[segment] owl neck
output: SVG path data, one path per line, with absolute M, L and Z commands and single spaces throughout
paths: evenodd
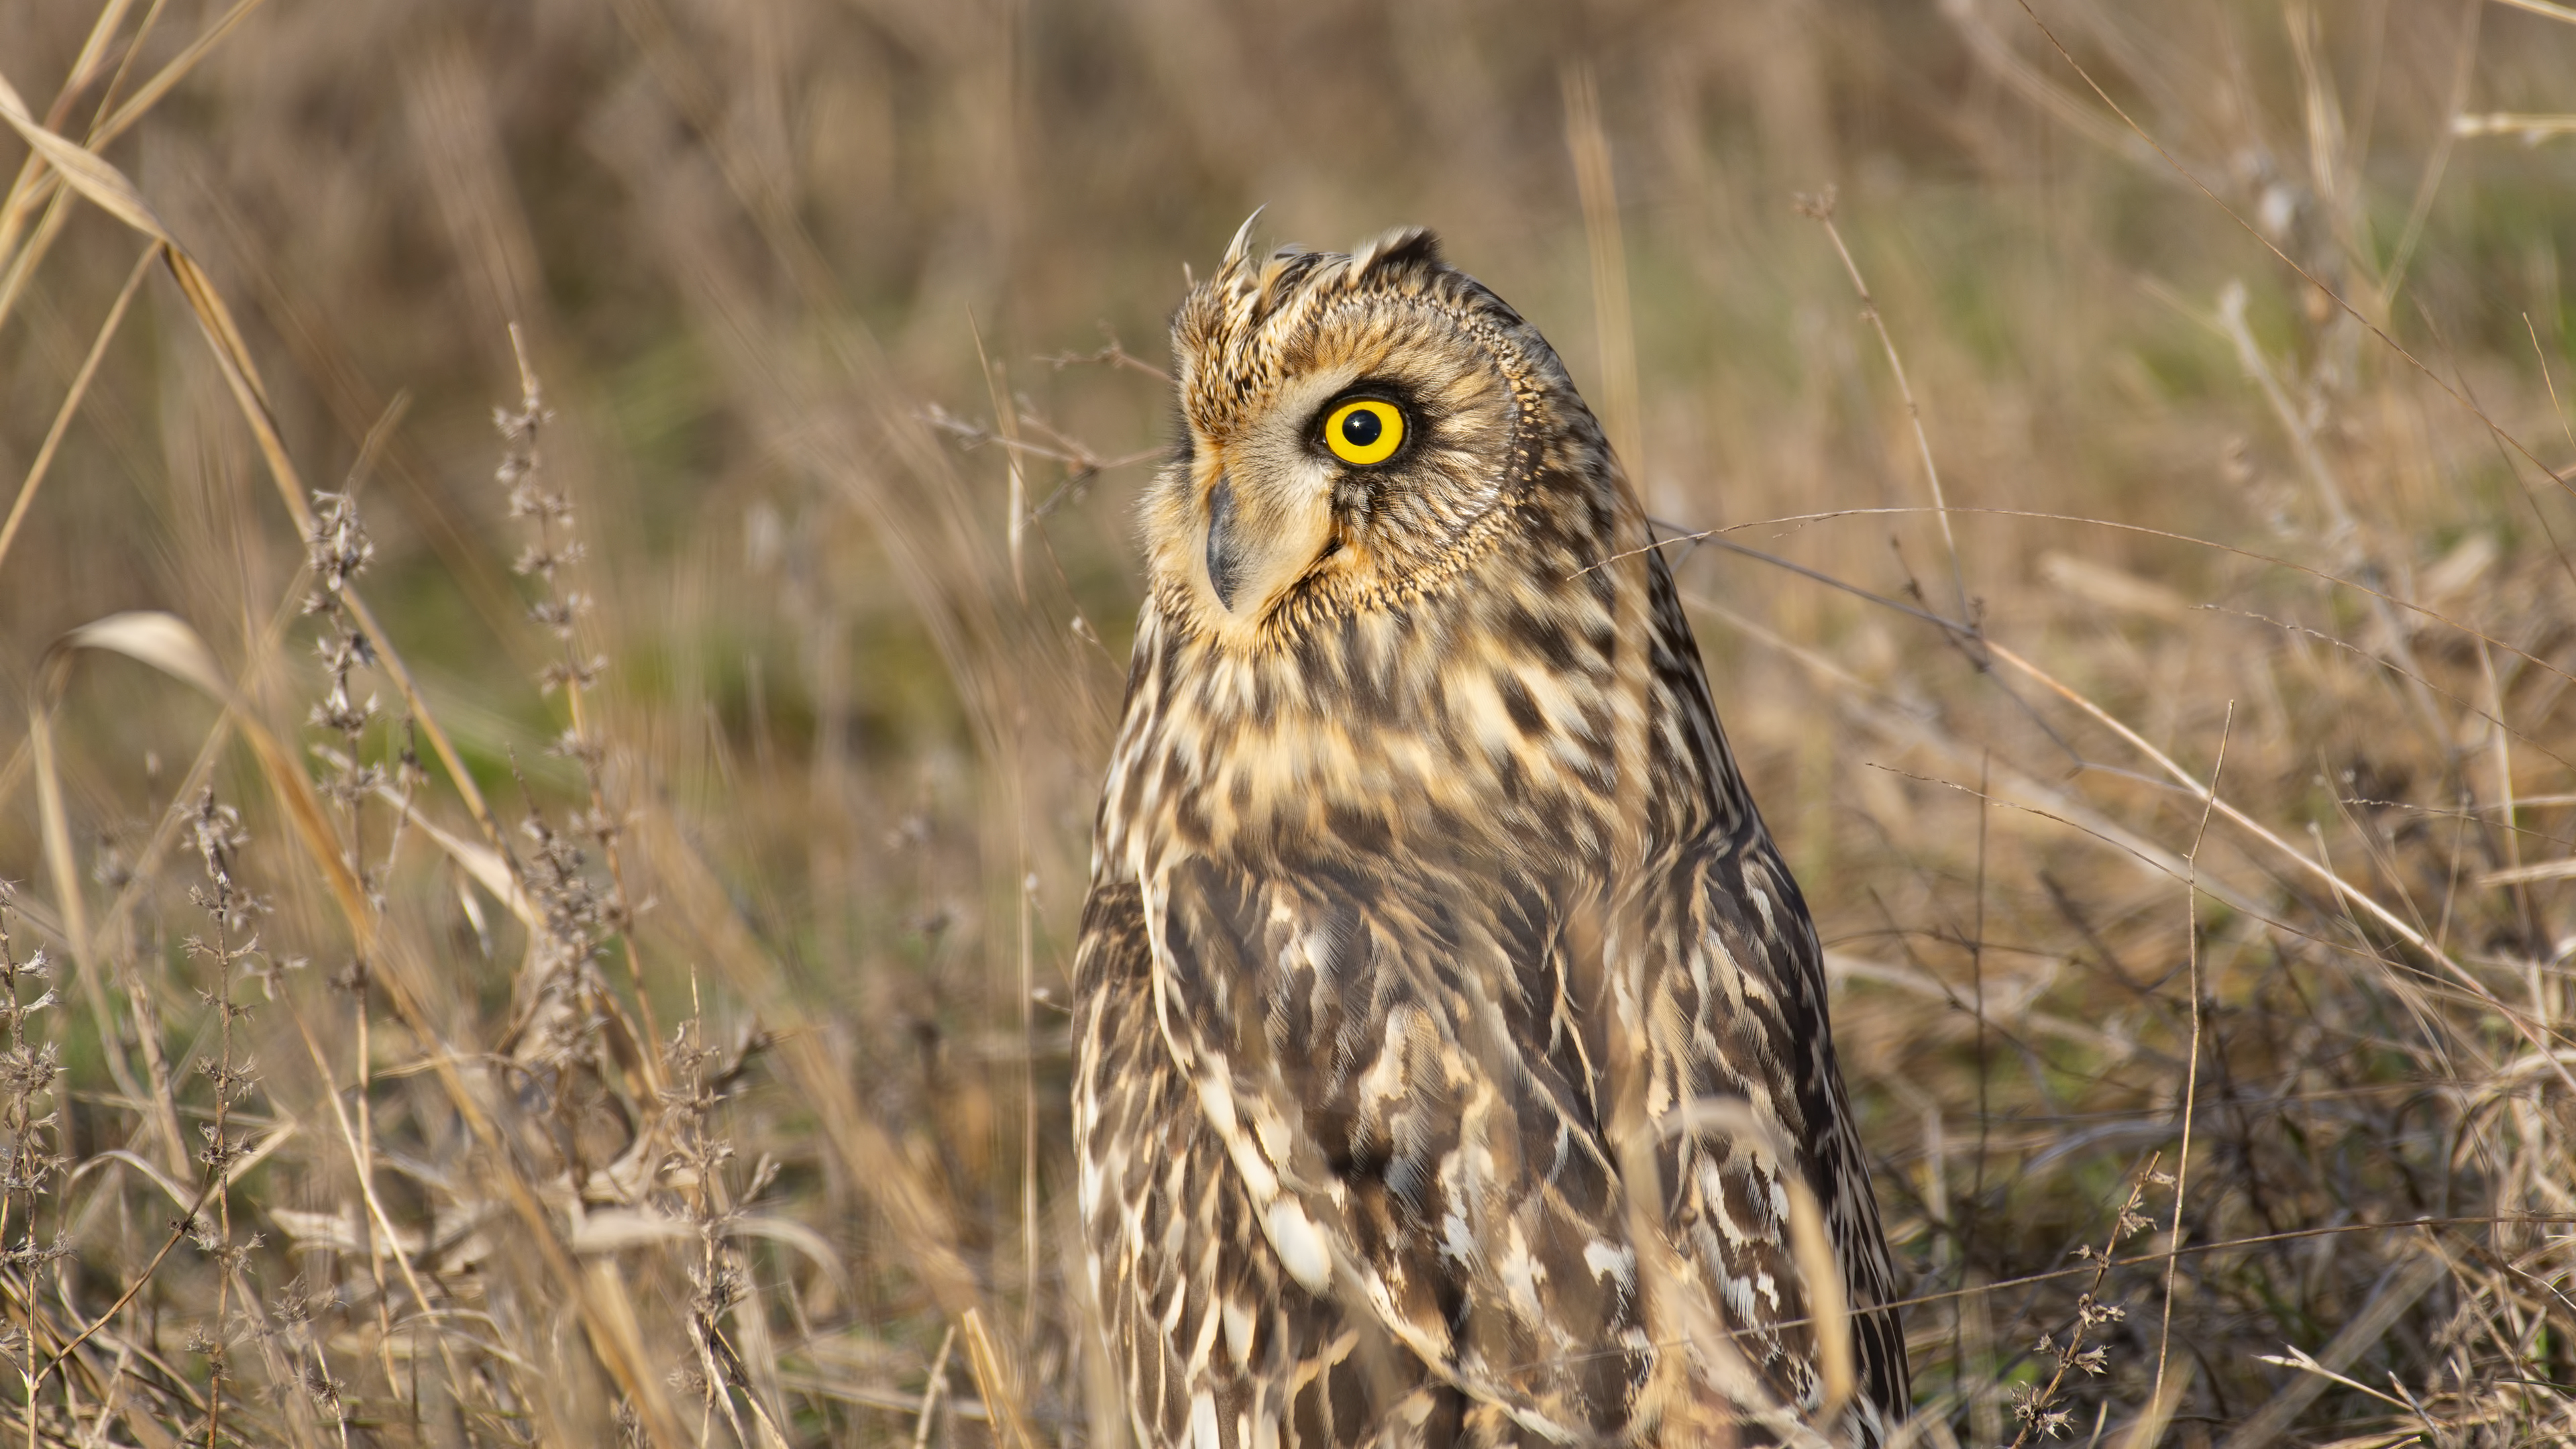
M 1183 854 L 1257 865 L 1369 860 L 1431 852 L 1510 859 L 1542 854 L 1600 875 L 1637 849 L 1725 827 L 1747 810 L 1708 701 L 1697 654 L 1659 558 L 1573 575 L 1561 558 L 1506 551 L 1451 587 L 1384 608 L 1352 611 L 1262 650 L 1235 650 L 1189 630 L 1153 601 L 1140 621 L 1126 707 L 1102 808 L 1095 872 L 1107 878 L 1149 877 Z M 1623 792 L 1623 769 L 1644 777 Z M 1644 591 L 1622 609 L 1621 589 Z

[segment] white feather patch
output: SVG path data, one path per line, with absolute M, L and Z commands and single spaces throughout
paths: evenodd
M 1264 1218 L 1266 1232 L 1286 1271 L 1301 1285 L 1319 1296 L 1328 1292 L 1331 1274 L 1330 1252 L 1323 1235 L 1294 1198 L 1282 1196 L 1271 1201 Z
M 1202 1108 L 1243 1178 L 1243 1185 L 1256 1204 L 1268 1204 L 1280 1192 L 1276 1173 L 1255 1142 L 1242 1130 L 1230 1084 L 1221 1076 L 1209 1072 L 1198 1077 L 1195 1084 Z
M 1585 1247 L 1584 1260 L 1597 1279 L 1608 1279 L 1624 1290 L 1634 1285 L 1635 1261 L 1633 1251 L 1623 1245 L 1616 1245 L 1601 1239 L 1594 1239 Z

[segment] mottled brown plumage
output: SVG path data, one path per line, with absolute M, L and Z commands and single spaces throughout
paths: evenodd
M 1427 233 L 1398 231 L 1353 255 L 1235 248 L 1174 319 L 1181 443 L 1145 507 L 1152 576 L 1100 818 L 1079 954 L 1075 1122 L 1091 1273 L 1136 1432 L 1146 1446 L 1876 1443 L 1905 1408 L 1906 1372 L 1886 1248 L 1831 1046 L 1819 950 L 1806 909 L 1735 771 L 1668 574 L 1600 430 L 1543 338 L 1499 299 L 1443 262 Z M 1393 456 L 1363 467 L 1323 429 L 1354 398 L 1385 402 L 1403 426 Z

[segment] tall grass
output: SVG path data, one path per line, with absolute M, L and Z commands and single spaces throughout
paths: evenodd
M 2576 552 L 2570 417 L 2576 16 L 2555 6 L 1962 0 L 1928 6 L 965 4 L 578 0 L 440 5 L 42 1 L 0 9 L 0 106 L 22 156 L 0 218 L 0 873 L 0 1442 L 77 1445 L 1122 1443 L 1068 1207 L 1066 969 L 1138 578 L 1129 507 L 1169 427 L 1160 319 L 1243 216 L 1324 244 L 1416 221 L 1547 330 L 1616 428 L 1672 546 L 1736 746 L 1828 937 L 1837 1030 L 1907 1283 L 1920 1444 L 2576 1443 Z

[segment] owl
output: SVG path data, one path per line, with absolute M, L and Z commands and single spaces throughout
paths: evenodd
M 1254 256 L 1248 221 L 1215 273 L 1189 290 L 1172 323 L 1179 440 L 1142 508 L 1151 575 L 1102 803 L 1076 962 L 1074 1132 L 1088 1275 L 1138 1444 L 1147 1447 L 1880 1444 L 1909 1403 L 1890 1264 L 1831 1040 L 1819 946 L 1808 912 L 1735 767 L 1667 567 L 1601 430 L 1546 340 L 1499 297 L 1446 263 L 1430 233 L 1400 229 L 1348 255 L 1292 249 Z

